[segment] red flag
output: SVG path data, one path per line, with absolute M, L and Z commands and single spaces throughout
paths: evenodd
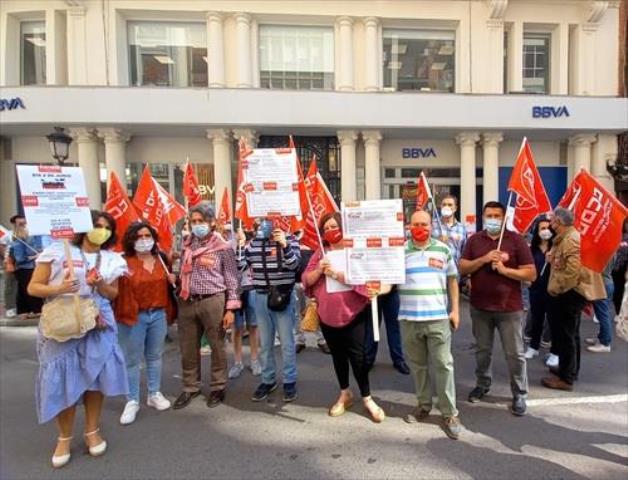
M 133 203 L 143 219 L 149 223 L 157 230 L 159 237 L 159 246 L 163 251 L 168 252 L 171 250 L 173 242 L 172 226 L 165 211 L 164 206 L 161 200 L 162 196 L 159 190 L 159 186 L 151 175 L 148 165 L 144 170 L 133 199 Z
M 514 228 L 521 234 L 526 233 L 536 218 L 540 215 L 551 211 L 552 207 L 537 168 L 535 164 L 533 155 L 529 144 L 526 138 L 524 138 L 514 167 L 508 185 L 508 190 L 516 193 L 516 200 L 514 209 L 513 224 Z
M 339 211 L 337 206 L 322 177 L 317 167 L 316 158 L 313 158 L 309 168 L 308 173 L 305 179 L 305 183 L 312 207 L 312 214 L 307 203 L 300 206 L 306 217 L 306 221 L 304 229 L 304 234 L 300 242 L 313 250 L 320 248 L 317 231 L 320 220 L 326 214 Z
M 164 212 L 166 215 L 171 226 L 174 227 L 178 221 L 186 216 L 186 208 L 179 204 L 176 200 L 170 193 L 155 180 L 152 179 L 159 194 L 159 198 L 163 206 Z
M 196 205 L 202 201 L 202 199 L 199 187 L 199 182 L 193 167 L 188 161 L 184 168 L 183 187 L 183 191 L 185 198 L 186 196 L 188 206 L 191 207 Z
M 226 187 L 225 187 L 222 198 L 219 211 L 217 217 L 218 222 L 223 225 L 232 221 L 232 219 L 229 201 L 228 191 Z
M 429 187 L 426 177 L 421 173 L 418 180 L 417 189 L 417 194 L 416 205 L 415 210 L 421 210 L 425 208 L 430 198 L 430 194 Z
M 10 240 L 12 238 L 12 234 L 11 231 L 2 225 L 0 225 L 0 240 L 3 239 L 7 236 L 8 236 Z
M 601 273 L 611 259 L 621 242 L 623 223 L 628 214 L 628 210 L 591 175 L 586 170 L 581 170 L 574 179 L 560 202 L 559 206 L 573 209 L 575 220 L 574 225 L 579 230 L 581 237 L 581 261 L 582 265 L 596 272 Z
M 107 198 L 104 205 L 104 211 L 112 215 L 116 222 L 117 240 L 114 251 L 123 251 L 122 240 L 124 235 L 130 224 L 135 221 L 139 220 L 138 214 L 135 208 L 116 174 L 112 171 L 110 175 L 110 180 L 107 194 Z
M 244 169 L 246 169 L 246 157 L 252 153 L 252 150 L 248 148 L 244 140 L 240 139 L 239 143 L 238 164 L 237 187 L 235 206 L 235 218 L 239 219 L 244 227 L 249 230 L 253 229 L 254 223 L 254 218 L 249 216 L 248 213 L 246 197 L 246 187 L 244 173 Z

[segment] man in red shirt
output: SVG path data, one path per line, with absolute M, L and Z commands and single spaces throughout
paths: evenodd
M 470 237 L 465 246 L 459 266 L 460 275 L 471 275 L 471 312 L 473 333 L 476 341 L 476 386 L 470 393 L 468 398 L 471 403 L 476 403 L 489 391 L 492 379 L 491 372 L 492 352 L 495 328 L 498 330 L 509 370 L 511 389 L 513 396 L 511 410 L 514 415 L 520 416 L 525 415 L 528 384 L 521 325 L 522 306 L 521 282 L 533 282 L 537 276 L 533 257 L 529 247 L 520 235 L 505 230 L 500 248 L 497 249 L 505 215 L 505 208 L 503 204 L 492 201 L 486 203 L 483 208 L 483 222 L 484 230 Z

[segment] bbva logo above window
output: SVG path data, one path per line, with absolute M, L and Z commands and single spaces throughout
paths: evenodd
M 414 148 L 402 148 L 402 158 L 406 159 L 407 158 L 422 158 L 437 157 L 436 153 L 433 147 L 420 148 L 419 146 Z
M 20 108 L 24 109 L 26 108 L 21 98 L 16 97 L 11 99 L 0 99 L 0 111 L 10 110 L 14 110 Z
M 532 114 L 533 118 L 558 118 L 563 116 L 567 117 L 571 116 L 566 106 L 560 106 L 556 107 L 552 106 L 532 106 Z

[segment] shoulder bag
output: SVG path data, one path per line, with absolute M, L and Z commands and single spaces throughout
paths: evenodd
M 268 289 L 267 304 L 268 308 L 273 311 L 284 311 L 290 303 L 293 288 L 293 284 L 287 285 L 277 285 L 271 286 L 267 268 L 266 247 L 267 243 L 264 239 L 262 243 L 262 261 L 267 289 Z M 280 244 L 277 247 L 277 256 L 278 270 L 281 271 L 282 267 L 282 250 Z

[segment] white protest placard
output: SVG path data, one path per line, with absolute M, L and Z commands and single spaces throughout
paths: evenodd
M 299 182 L 296 153 L 295 149 L 285 148 L 278 149 L 254 149 L 242 163 L 243 170 L 246 183 L 245 187 L 247 202 L 248 215 L 252 217 L 287 216 L 297 216 L 301 215 L 298 186 Z
M 24 212 L 28 223 L 29 233 L 33 235 L 50 235 L 54 238 L 70 238 L 76 233 L 89 231 L 93 226 L 82 168 L 76 167 L 63 167 L 52 165 L 17 165 L 17 172 Z
M 342 250 L 331 250 L 326 253 L 325 257 L 330 263 L 333 270 L 337 272 L 342 272 L 347 278 L 347 261 L 345 252 Z M 342 283 L 329 276 L 326 276 L 326 289 L 328 293 L 338 293 L 352 290 L 351 286 Z

